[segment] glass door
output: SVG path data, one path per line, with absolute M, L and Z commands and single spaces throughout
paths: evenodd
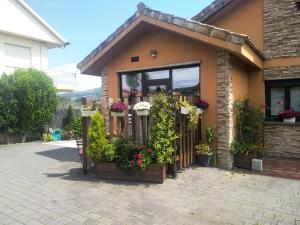
M 146 96 L 154 96 L 158 94 L 163 91 L 168 91 L 172 88 L 171 87 L 170 70 L 160 70 L 160 71 L 156 71 L 144 72 L 143 75 L 143 81 L 144 85 L 143 90 L 143 95 Z

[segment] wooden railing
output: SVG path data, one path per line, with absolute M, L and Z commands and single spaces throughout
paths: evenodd
M 154 97 L 136 97 L 131 99 L 125 98 L 121 100 L 117 98 L 102 99 L 99 108 L 101 112 L 106 118 L 107 123 L 106 124 L 107 131 L 113 136 L 121 135 L 125 137 L 129 137 L 139 144 L 147 146 L 148 138 L 150 134 L 152 128 L 154 124 L 154 121 L 151 115 L 147 116 L 137 116 L 132 107 L 138 102 L 143 101 L 147 101 L 152 104 Z M 176 130 L 179 137 L 178 140 L 174 144 L 174 159 L 177 169 L 185 168 L 189 166 L 194 163 L 195 159 L 195 145 L 199 142 L 201 134 L 200 135 L 201 119 L 200 117 L 199 121 L 198 128 L 194 130 L 188 130 L 188 116 L 180 113 L 180 110 L 174 107 L 175 123 L 174 129 Z M 120 102 L 120 101 L 124 102 L 127 106 L 124 117 L 115 117 L 111 116 L 110 105 L 115 102 Z M 176 98 L 183 100 L 187 100 L 193 103 L 193 97 L 185 96 L 177 96 Z

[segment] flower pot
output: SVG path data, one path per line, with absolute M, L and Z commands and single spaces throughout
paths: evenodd
M 284 117 L 283 122 L 290 123 L 295 123 L 296 121 L 296 117 L 291 117 L 293 118 L 285 118 Z
M 115 112 L 111 111 L 111 116 L 114 117 L 124 117 L 125 113 L 125 111 L 121 112 Z
M 255 157 L 256 159 L 256 154 L 252 153 L 245 154 L 237 153 L 234 158 L 234 166 L 238 168 L 249 169 L 251 169 L 252 165 L 252 161 Z
M 190 113 L 190 109 L 186 107 L 181 107 L 181 111 L 180 109 L 181 114 L 186 115 L 188 115 Z
M 87 111 L 81 110 L 82 117 L 90 117 L 94 115 L 97 111 L 96 110 L 94 111 Z
M 199 115 L 203 113 L 203 109 L 201 108 L 196 108 L 196 113 Z
M 136 112 L 138 116 L 148 116 L 150 114 L 150 110 L 137 110 Z
M 198 165 L 205 167 L 209 167 L 210 165 L 211 160 L 212 156 L 213 155 L 205 155 L 199 154 L 197 155 L 196 156 L 196 161 Z

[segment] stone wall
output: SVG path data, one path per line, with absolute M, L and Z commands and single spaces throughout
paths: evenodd
M 265 143 L 265 150 L 269 156 L 279 157 L 296 158 L 300 158 L 300 124 L 289 124 L 280 122 L 266 122 L 265 127 L 264 135 Z
M 105 112 L 109 112 L 109 103 L 108 82 L 108 71 L 107 67 L 103 67 L 103 68 L 100 74 L 101 74 L 101 82 L 102 88 L 101 86 L 102 92 L 102 101 L 106 101 L 104 102 L 106 103 L 101 105 L 106 107 L 106 108 L 102 110 Z M 110 119 L 108 114 L 107 114 L 105 115 L 104 115 L 106 127 L 106 131 L 109 132 L 109 126 L 110 128 L 109 122 L 110 124 Z
M 285 79 L 300 78 L 300 65 L 299 66 L 281 67 L 277 67 L 264 69 L 264 76 L 265 80 Z M 300 62 L 298 63 L 300 64 Z
M 232 169 L 232 157 L 230 151 L 230 147 L 233 137 L 233 110 L 232 87 L 232 67 L 230 61 L 230 55 L 227 51 L 219 50 L 217 56 L 217 118 L 217 123 L 218 145 L 218 154 L 220 162 L 220 166 L 226 169 Z
M 264 54 L 267 59 L 296 56 L 300 56 L 300 11 L 297 11 L 296 3 L 300 0 L 264 0 Z

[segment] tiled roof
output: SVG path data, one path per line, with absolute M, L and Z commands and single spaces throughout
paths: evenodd
M 260 56 L 262 55 L 253 42 L 249 38 L 247 35 L 231 32 L 228 30 L 223 29 L 213 26 L 201 23 L 197 21 L 186 19 L 169 14 L 160 12 L 160 11 L 153 10 L 147 7 L 142 3 L 138 3 L 138 9 L 134 15 L 132 16 L 121 26 L 104 41 L 95 49 L 82 61 L 76 66 L 80 69 L 90 61 L 94 57 L 113 41 L 119 35 L 124 31 L 135 21 L 140 17 L 144 16 L 160 21 L 170 24 L 185 28 L 208 36 L 220 39 L 236 44 L 240 45 L 247 44 Z
M 201 22 L 205 22 L 208 18 L 212 16 L 218 12 L 222 9 L 229 4 L 235 0 L 215 0 L 208 6 L 195 16 L 191 19 Z

